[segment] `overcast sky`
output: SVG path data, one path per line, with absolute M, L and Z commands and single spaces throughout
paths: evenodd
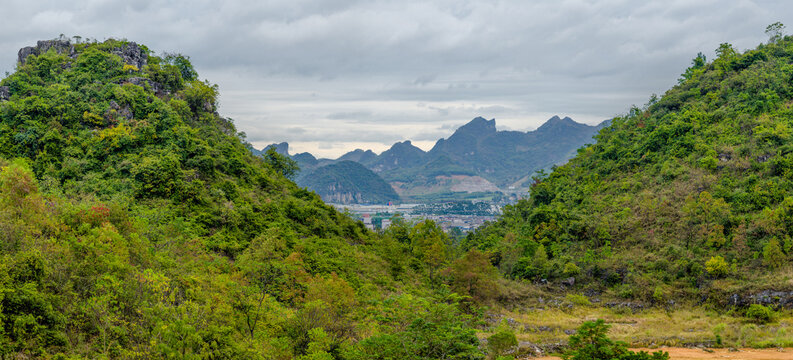
M 290 142 L 290 153 L 306 151 L 331 158 L 358 147 L 382 152 L 395 142 L 408 139 L 428 150 L 437 138 L 448 137 L 455 128 L 478 116 L 496 119 L 498 129 L 525 130 L 536 128 L 555 113 L 590 125 L 625 112 L 632 104 L 643 105 L 652 93 L 664 94 L 700 51 L 711 58 L 720 43 L 729 42 L 742 51 L 766 41 L 765 26 L 777 21 L 793 25 L 793 2 L 748 0 L 618 1 L 460 1 L 364 1 L 350 0 L 184 1 L 162 0 L 106 1 L 0 1 L 0 71 L 14 71 L 17 49 L 61 34 L 95 38 L 123 38 L 145 44 L 155 52 L 179 52 L 189 56 L 201 76 L 220 86 L 220 114 L 231 118 L 257 148 L 281 140 Z

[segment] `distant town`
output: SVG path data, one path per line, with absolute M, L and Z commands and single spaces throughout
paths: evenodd
M 330 204 L 341 211 L 347 213 L 352 217 L 362 221 L 367 228 L 371 230 L 385 229 L 391 225 L 392 218 L 398 215 L 407 220 L 422 220 L 427 219 L 435 221 L 445 231 L 450 231 L 456 228 L 463 232 L 468 232 L 477 228 L 486 222 L 495 220 L 500 211 L 498 206 L 485 202 L 476 202 L 464 201 L 462 202 L 454 202 L 431 204 L 394 204 L 372 205 L 348 204 Z

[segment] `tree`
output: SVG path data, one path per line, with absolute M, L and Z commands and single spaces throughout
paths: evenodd
M 775 23 L 768 25 L 765 30 L 765 34 L 769 36 L 768 44 L 775 43 L 782 39 L 784 36 L 785 25 L 780 22 L 775 22 Z
M 731 44 L 727 43 L 722 43 L 716 51 L 717 57 L 721 59 L 728 59 L 728 60 L 733 58 L 737 55 L 737 51 L 735 49 Z
M 476 249 L 471 249 L 465 256 L 454 261 L 448 272 L 451 278 L 451 289 L 460 294 L 469 295 L 475 300 L 482 301 L 489 299 L 495 296 L 498 291 L 498 270 L 491 264 L 488 255 Z
M 679 84 L 687 80 L 692 78 L 698 74 L 702 73 L 707 62 L 706 56 L 700 51 L 697 56 L 692 61 L 692 65 L 681 75 L 681 79 L 679 79 Z
M 433 280 L 436 270 L 446 261 L 446 253 L 447 249 L 446 245 L 448 238 L 441 228 L 433 220 L 426 220 L 416 224 L 411 230 L 410 234 L 412 253 L 426 265 L 429 271 L 429 277 Z
M 189 56 L 185 56 L 181 54 L 175 53 L 166 53 L 164 57 L 165 62 L 174 66 L 178 68 L 181 75 L 184 80 L 189 82 L 198 79 L 198 75 L 191 62 Z
M 289 179 L 293 179 L 295 175 L 300 171 L 296 161 L 290 158 L 276 152 L 272 147 L 267 149 L 263 157 L 266 163 L 274 170 Z
M 763 258 L 764 262 L 768 267 L 773 268 L 778 268 L 782 267 L 785 263 L 786 257 L 776 237 L 773 237 L 763 248 Z

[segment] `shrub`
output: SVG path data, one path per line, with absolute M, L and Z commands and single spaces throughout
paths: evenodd
M 610 340 L 606 335 L 609 328 L 601 318 L 595 321 L 587 321 L 580 326 L 576 334 L 570 336 L 569 347 L 562 355 L 563 360 L 663 360 L 669 359 L 669 354 L 662 351 L 655 352 L 651 354 L 643 351 L 638 353 L 633 352 L 627 349 L 627 344 L 623 342 Z
M 662 303 L 666 297 L 664 289 L 660 286 L 656 286 L 655 288 L 652 296 L 655 303 Z
M 578 294 L 567 294 L 565 297 L 567 301 L 568 301 L 576 305 L 583 306 L 591 306 L 592 304 L 588 298 L 584 295 Z
M 517 338 L 512 330 L 503 319 L 501 323 L 494 334 L 489 337 L 487 345 L 490 358 L 497 359 L 501 357 L 518 346 Z
M 718 278 L 726 276 L 729 273 L 730 267 L 724 258 L 720 256 L 714 256 L 709 259 L 705 264 L 706 271 L 712 276 Z
M 579 266 L 572 262 L 567 262 L 564 267 L 563 272 L 566 276 L 575 276 L 579 274 L 580 274 L 581 270 Z
M 768 267 L 773 268 L 778 268 L 782 267 L 785 263 L 786 257 L 782 250 L 782 249 L 777 238 L 772 238 L 763 248 L 763 258 L 764 262 Z
M 772 321 L 774 315 L 774 311 L 769 307 L 757 304 L 751 304 L 746 311 L 746 316 L 756 322 L 761 323 L 766 323 Z

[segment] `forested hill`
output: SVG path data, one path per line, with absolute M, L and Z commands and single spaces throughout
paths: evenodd
M 295 181 L 301 186 L 312 189 L 326 201 L 333 203 L 346 204 L 382 204 L 399 201 L 399 196 L 392 187 L 376 174 L 359 163 L 351 160 L 344 160 L 318 167 L 302 174 Z
M 527 279 L 575 277 L 577 286 L 630 298 L 658 301 L 681 297 L 727 303 L 727 297 L 714 294 L 733 292 L 742 295 L 763 289 L 791 290 L 790 282 L 781 281 L 793 254 L 793 114 L 793 38 L 775 36 L 766 44 L 741 53 L 726 43 L 717 48 L 717 58 L 710 63 L 700 54 L 675 85 L 660 98 L 653 96 L 645 107 L 631 109 L 627 115 L 619 117 L 597 135 L 595 144 L 579 150 L 576 157 L 546 176 L 535 179 L 530 198 L 505 209 L 502 219 L 468 237 L 466 246 L 497 252 L 501 269 L 512 276 Z
M 294 163 L 274 152 L 255 157 L 229 120 L 216 113 L 218 86 L 200 80 L 188 57 L 177 54 L 155 55 L 143 45 L 117 40 L 73 44 L 62 37 L 20 50 L 17 70 L 0 81 L 0 358 L 105 358 L 350 359 L 432 357 L 438 352 L 462 359 L 482 358 L 471 324 L 476 319 L 461 310 L 477 308 L 449 290 L 471 295 L 455 283 L 454 271 L 439 277 L 440 269 L 454 260 L 444 233 L 431 222 L 414 224 L 396 221 L 393 232 L 378 236 L 321 201 L 318 195 L 298 187 L 287 177 L 294 176 Z M 492 283 L 491 266 L 484 260 L 479 267 Z

